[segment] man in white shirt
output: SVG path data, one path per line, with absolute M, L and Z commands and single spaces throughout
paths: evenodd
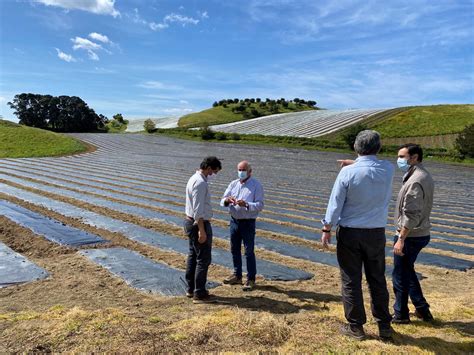
M 211 156 L 204 159 L 201 164 L 199 169 L 189 180 L 186 187 L 186 205 L 185 210 L 186 216 L 184 222 L 184 230 L 189 240 L 189 251 L 187 261 L 186 278 L 188 289 L 186 295 L 193 298 L 193 303 L 201 303 L 212 302 L 212 297 L 206 289 L 208 268 L 211 262 L 212 242 L 212 228 L 210 222 L 212 215 L 211 199 L 207 180 L 221 170 L 221 162 L 215 157 Z

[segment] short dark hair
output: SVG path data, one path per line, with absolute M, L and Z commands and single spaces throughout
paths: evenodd
M 213 170 L 217 169 L 220 170 L 222 169 L 222 166 L 220 161 L 217 157 L 213 156 L 209 156 L 205 158 L 204 159 L 200 165 L 200 169 L 206 169 L 210 167 Z
M 418 161 L 421 162 L 422 162 L 423 158 L 423 151 L 420 145 L 412 143 L 408 143 L 400 146 L 399 149 L 407 148 L 409 156 L 413 156 L 414 154 L 418 154 Z
M 355 152 L 361 155 L 375 155 L 379 152 L 381 148 L 381 144 L 380 135 L 377 131 L 369 130 L 365 130 L 360 132 L 359 132 L 355 140 L 354 147 Z

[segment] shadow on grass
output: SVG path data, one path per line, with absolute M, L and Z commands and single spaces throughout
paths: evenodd
M 278 287 L 270 285 L 257 285 L 257 290 L 285 294 L 290 298 L 297 299 L 301 301 L 324 302 L 342 302 L 342 297 L 337 295 L 321 293 L 317 293 L 313 292 L 297 290 L 288 290 L 282 289 Z
M 225 305 L 231 305 L 250 310 L 259 311 L 264 311 L 276 314 L 286 314 L 297 313 L 303 310 L 310 311 L 326 310 L 327 308 L 326 302 L 340 302 L 341 298 L 342 297 L 329 294 L 321 294 L 312 292 L 291 290 L 284 290 L 274 286 L 262 285 L 258 285 L 255 290 L 258 291 L 262 291 L 273 292 L 281 294 L 285 294 L 290 298 L 301 301 L 312 302 L 301 305 L 297 305 L 287 301 L 277 300 L 263 296 L 254 294 L 254 292 L 249 292 L 248 296 L 238 297 L 216 296 L 216 304 Z M 319 305 L 315 302 L 320 302 L 324 304 Z
M 439 338 L 433 337 L 424 337 L 416 338 L 408 335 L 397 333 L 394 334 L 394 338 L 393 345 L 409 345 L 438 354 L 455 354 L 474 353 L 474 341 L 460 342 L 450 342 Z

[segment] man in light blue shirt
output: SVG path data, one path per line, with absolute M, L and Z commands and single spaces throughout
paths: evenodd
M 348 323 L 341 328 L 342 333 L 357 339 L 362 339 L 366 336 L 363 327 L 366 322 L 366 317 L 363 300 L 361 283 L 362 279 L 362 268 L 364 268 L 371 296 L 371 306 L 373 315 L 378 323 L 380 337 L 385 340 L 392 337 L 391 318 L 388 306 L 389 298 L 385 276 L 385 249 L 386 239 L 385 235 L 394 169 L 391 163 L 379 160 L 376 156 L 381 147 L 380 136 L 378 132 L 368 130 L 358 133 L 353 149 L 358 153 L 358 158 L 350 165 L 343 167 L 335 181 L 323 223 L 322 236 L 323 245 L 327 246 L 331 238 L 331 227 L 337 225 L 337 257 L 341 272 L 342 286 L 342 296 L 345 314 Z
M 242 161 L 237 166 L 237 171 L 238 179 L 232 181 L 226 190 L 221 201 L 221 206 L 228 207 L 231 216 L 230 227 L 231 253 L 233 258 L 234 272 L 230 277 L 224 280 L 224 284 L 242 284 L 242 265 L 241 246 L 243 241 L 247 264 L 247 281 L 243 288 L 244 291 L 250 291 L 255 287 L 256 267 L 256 260 L 254 251 L 256 224 L 256 219 L 259 212 L 264 208 L 264 195 L 263 188 L 259 181 L 252 177 L 252 169 L 250 165 L 247 161 Z

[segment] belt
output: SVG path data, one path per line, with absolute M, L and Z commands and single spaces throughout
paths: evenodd
M 190 221 L 195 222 L 195 219 L 191 217 L 186 215 L 186 218 L 184 218 Z M 210 222 L 210 220 L 202 220 L 205 222 Z
M 230 217 L 235 221 L 254 221 L 257 219 L 253 218 L 243 219 L 238 219 L 234 217 Z

